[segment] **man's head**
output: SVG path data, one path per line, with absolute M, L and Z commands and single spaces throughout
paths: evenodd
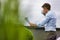
M 51 5 L 48 3 L 44 3 L 42 6 L 43 10 L 43 14 L 46 15 L 47 12 L 51 9 Z

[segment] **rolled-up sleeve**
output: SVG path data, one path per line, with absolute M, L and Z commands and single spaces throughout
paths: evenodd
M 38 23 L 37 24 L 38 27 L 44 26 L 51 18 L 48 16 L 50 15 L 46 16 L 44 20 Z

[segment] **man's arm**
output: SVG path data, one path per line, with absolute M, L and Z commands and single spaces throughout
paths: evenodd
M 36 24 L 30 23 L 29 21 L 30 26 L 36 27 L 40 27 L 45 25 L 45 24 L 51 20 L 51 19 L 48 15 L 45 19 L 40 22 Z
M 30 22 L 27 22 L 31 25 L 29 26 L 38 27 L 36 26 L 40 27 L 45 25 L 51 18 L 49 16 L 45 16 L 47 17 L 41 22 L 37 24 L 34 24 Z M 28 21 L 27 19 L 26 21 Z
M 43 20 L 39 23 L 36 25 L 39 27 L 43 26 L 48 22 L 52 19 L 51 18 L 50 15 L 47 15 L 44 20 Z

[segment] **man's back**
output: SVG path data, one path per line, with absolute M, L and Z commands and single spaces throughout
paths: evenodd
M 49 17 L 49 21 L 47 22 L 45 27 L 45 31 L 56 31 L 56 16 L 54 12 L 50 11 L 46 14 L 46 17 Z

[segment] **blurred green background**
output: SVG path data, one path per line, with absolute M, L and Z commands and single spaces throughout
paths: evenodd
M 19 10 L 20 12 L 19 7 L 19 0 L 0 0 L 0 40 L 33 40 L 33 36 L 31 31 L 24 27 L 23 23 L 25 22 L 19 19 L 22 19 L 22 17 L 20 18 L 19 14 L 20 14 Z

